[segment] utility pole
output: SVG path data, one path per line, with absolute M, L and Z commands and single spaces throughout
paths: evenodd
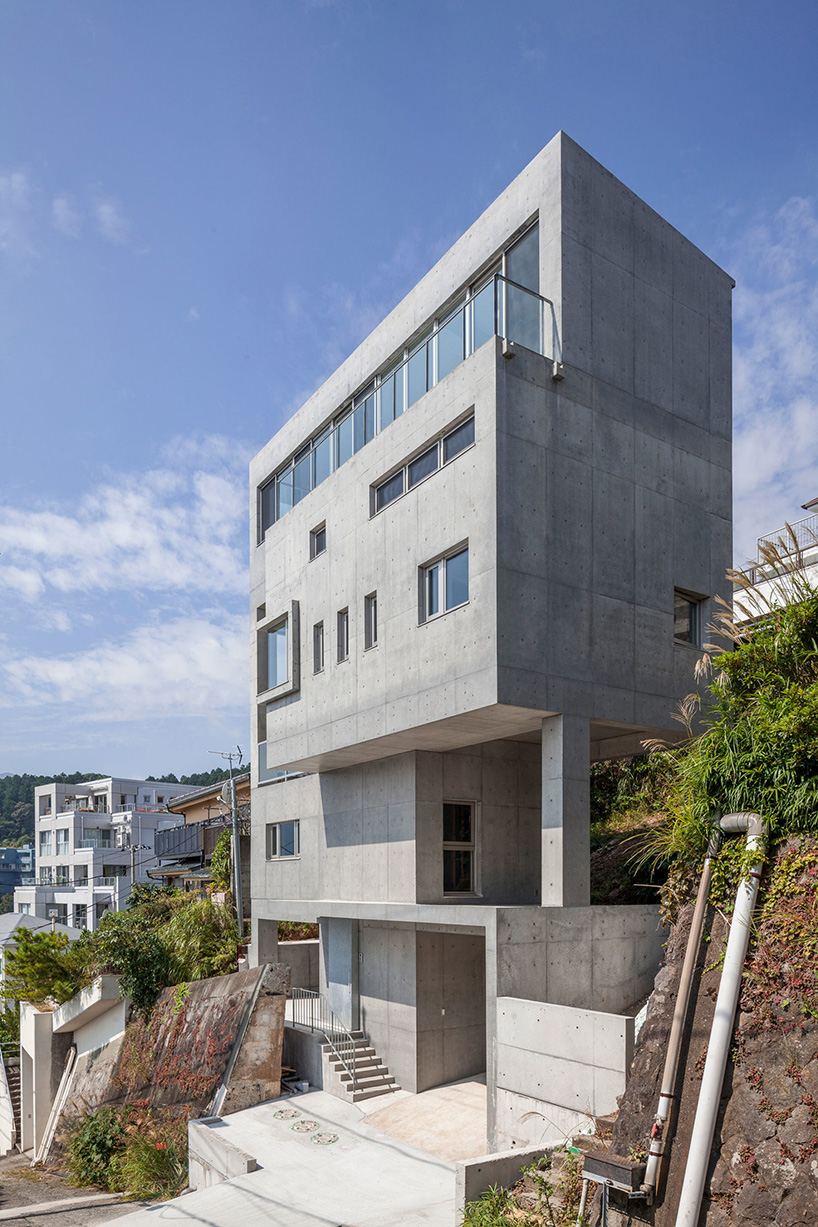
M 236 790 L 233 775 L 233 759 L 237 760 L 237 766 L 241 765 L 243 754 L 238 745 L 235 752 L 209 751 L 218 755 L 228 761 L 229 777 L 229 783 L 228 794 L 231 807 L 233 875 L 234 883 L 234 896 L 240 941 L 244 939 L 244 927 L 241 870 L 240 833 Z M 229 800 L 223 787 L 222 796 L 225 801 Z
M 130 847 L 130 879 L 131 889 L 132 891 L 135 884 L 135 854 L 137 851 L 150 850 L 148 846 L 141 844 L 132 844 Z

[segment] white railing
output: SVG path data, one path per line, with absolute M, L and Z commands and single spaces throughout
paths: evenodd
M 351 1090 L 357 1089 L 357 1050 L 356 1041 L 352 1034 L 334 1013 L 325 997 L 317 992 L 300 988 L 291 988 L 292 1006 L 292 1022 L 296 1025 L 304 1027 L 323 1035 L 333 1052 L 351 1079 Z

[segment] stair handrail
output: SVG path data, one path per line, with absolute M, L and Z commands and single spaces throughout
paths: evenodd
M 292 1020 L 295 1025 L 303 1026 L 323 1035 L 337 1059 L 350 1077 L 353 1091 L 357 1086 L 357 1047 L 355 1038 L 351 1032 L 336 1015 L 325 996 L 315 991 L 295 987 L 291 989 L 292 1011 Z
M 8 1104 L 11 1116 L 10 1141 L 10 1150 L 12 1150 L 18 1141 L 17 1119 L 7 1077 L 6 1066 L 7 1053 L 3 1049 L 12 1046 L 4 1044 L 0 1046 L 0 1073 L 2 1077 L 2 1090 L 0 1094 L 4 1093 Z M 15 1044 L 14 1047 L 19 1053 L 19 1045 Z

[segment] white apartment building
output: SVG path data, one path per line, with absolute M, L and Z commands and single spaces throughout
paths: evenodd
M 14 910 L 80 928 L 94 929 L 106 912 L 121 910 L 130 895 L 132 879 L 137 882 L 148 882 L 147 870 L 157 863 L 154 848 L 156 832 L 177 825 L 179 819 L 164 808 L 170 799 L 189 791 L 189 786 L 110 777 L 79 784 L 52 782 L 35 789 L 35 837 L 36 873 L 15 890 Z

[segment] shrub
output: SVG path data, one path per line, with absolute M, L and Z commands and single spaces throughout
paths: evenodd
M 218 890 L 227 891 L 231 890 L 232 861 L 232 833 L 230 828 L 226 828 L 220 834 L 213 851 L 211 859 L 211 875 L 215 886 Z
M 122 1187 L 120 1183 L 120 1160 L 125 1148 L 127 1139 L 125 1114 L 122 1109 L 112 1106 L 105 1106 L 85 1116 L 69 1141 L 66 1165 L 71 1183 L 83 1187 L 94 1185 L 109 1191 L 119 1191 Z
M 177 1196 L 187 1186 L 188 1170 L 187 1126 L 185 1120 L 172 1120 L 130 1136 L 121 1165 L 121 1170 L 124 1187 L 136 1197 L 145 1199 L 160 1198 L 165 1199 Z
M 139 1198 L 168 1198 L 178 1195 L 187 1184 L 187 1119 L 163 1117 L 152 1112 L 144 1113 L 134 1105 L 126 1104 L 122 1106 L 106 1105 L 87 1115 L 78 1126 L 68 1144 L 66 1166 L 71 1184 L 86 1187 L 92 1185 L 114 1192 L 126 1191 Z

